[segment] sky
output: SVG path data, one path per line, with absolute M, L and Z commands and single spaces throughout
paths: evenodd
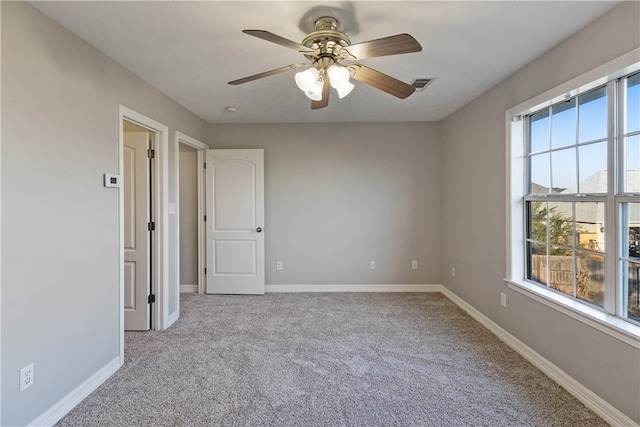
M 532 156 L 531 161 L 532 181 L 545 187 L 566 188 L 573 186 L 598 171 L 607 169 L 607 105 L 606 88 L 602 87 L 565 102 L 552 106 L 550 115 L 548 109 L 535 114 L 531 119 L 531 153 L 548 150 L 546 153 Z M 640 72 L 628 79 L 626 98 L 625 134 L 640 131 Z M 625 170 L 640 170 L 640 135 L 624 137 L 625 149 Z M 576 136 L 578 144 L 589 143 L 576 147 Z M 578 156 L 576 161 L 576 149 Z

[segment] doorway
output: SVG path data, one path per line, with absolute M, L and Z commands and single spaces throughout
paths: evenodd
M 203 293 L 205 284 L 206 250 L 204 220 L 205 211 L 204 192 L 205 152 L 209 147 L 205 144 L 180 132 L 176 132 L 176 160 L 178 213 L 178 238 L 177 275 L 176 281 L 179 285 L 179 291 L 185 293 Z
M 154 156 L 157 134 L 125 119 L 122 124 L 123 130 L 123 164 L 122 183 L 124 203 L 124 323 L 125 330 L 148 331 L 152 325 L 151 306 L 155 300 L 152 276 L 155 222 L 153 209 L 153 173 L 155 160 Z
M 154 160 L 154 166 L 150 171 L 150 198 L 149 207 L 153 224 L 148 227 L 153 228 L 151 241 L 150 260 L 150 288 L 155 296 L 150 299 L 149 328 L 155 330 L 162 330 L 167 328 L 177 319 L 178 313 L 170 312 L 169 300 L 173 299 L 169 292 L 169 258 L 168 183 L 168 127 L 154 120 L 124 106 L 118 105 L 119 171 L 121 182 L 124 175 L 125 166 L 124 155 L 124 145 L 125 123 L 133 124 L 151 135 Z M 124 189 L 121 184 L 119 195 L 119 295 L 120 315 L 119 319 L 120 327 L 120 361 L 124 362 L 125 300 L 125 216 Z

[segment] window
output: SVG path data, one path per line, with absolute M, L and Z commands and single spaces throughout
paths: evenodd
M 604 267 L 605 261 L 605 207 L 607 200 L 607 128 L 608 117 L 606 85 L 577 96 L 568 98 L 524 117 L 525 122 L 525 141 L 527 145 L 528 194 L 524 199 L 526 216 L 526 254 L 527 279 L 603 308 L 605 297 Z
M 509 110 L 507 114 L 509 134 L 507 147 L 510 153 L 510 202 L 507 209 L 509 223 L 508 280 L 517 287 L 523 287 L 578 312 L 632 331 L 637 336 L 640 332 L 640 77 L 637 50 L 628 55 Z

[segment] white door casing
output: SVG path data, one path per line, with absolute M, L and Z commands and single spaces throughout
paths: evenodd
M 151 246 L 150 235 L 147 225 L 150 220 L 149 169 L 149 160 L 147 153 L 150 143 L 150 136 L 148 132 L 125 132 L 123 154 L 124 169 L 123 173 L 124 209 L 124 296 L 125 330 L 150 330 L 150 316 L 148 298 L 150 291 L 150 254 Z
M 204 167 L 206 151 L 209 147 L 198 140 L 176 130 L 176 141 L 174 154 L 176 175 L 176 200 L 180 201 L 179 162 L 180 157 L 179 150 L 180 143 L 192 147 L 197 151 L 197 158 L 196 162 L 197 172 L 197 203 L 198 231 L 197 250 L 198 254 L 197 267 L 197 293 L 202 294 L 205 289 L 205 276 L 204 271 L 206 264 L 206 240 L 205 227 L 203 219 L 205 214 L 205 172 Z M 178 224 L 177 229 L 177 237 L 176 242 L 178 251 L 176 257 L 176 283 L 180 284 L 180 254 L 179 250 L 180 246 L 180 225 L 181 205 L 178 203 L 176 222 Z M 177 301 L 179 301 L 180 286 L 177 287 Z
M 206 292 L 225 294 L 265 294 L 264 251 L 264 149 L 240 149 L 238 150 L 206 150 L 206 218 L 207 262 Z

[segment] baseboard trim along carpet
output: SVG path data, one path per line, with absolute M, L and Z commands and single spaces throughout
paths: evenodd
M 198 291 L 198 285 L 196 284 L 181 284 L 180 287 L 180 293 L 197 293 Z
M 304 292 L 440 292 L 497 337 L 526 359 L 606 421 L 612 425 L 637 426 L 635 422 L 555 365 L 487 317 L 450 290 L 439 284 L 356 284 L 332 285 L 320 284 L 302 285 L 277 284 L 265 286 L 267 293 L 285 292 L 299 293 Z M 52 426 L 72 410 L 79 403 L 88 396 L 121 367 L 120 358 L 115 358 L 83 383 L 29 424 L 29 426 Z
M 439 291 L 510 347 L 530 362 L 607 422 L 614 426 L 638 426 L 635 422 L 603 399 L 531 348 L 494 322 L 458 296 L 441 285 Z
M 295 284 L 275 284 L 271 285 L 266 285 L 266 292 L 290 292 L 294 293 L 307 292 L 441 292 L 442 286 L 438 284 L 307 284 L 303 285 Z
M 30 426 L 52 426 L 65 416 L 77 405 L 94 391 L 118 370 L 122 365 L 118 356 L 102 368 L 43 413 L 37 418 L 27 425 Z

